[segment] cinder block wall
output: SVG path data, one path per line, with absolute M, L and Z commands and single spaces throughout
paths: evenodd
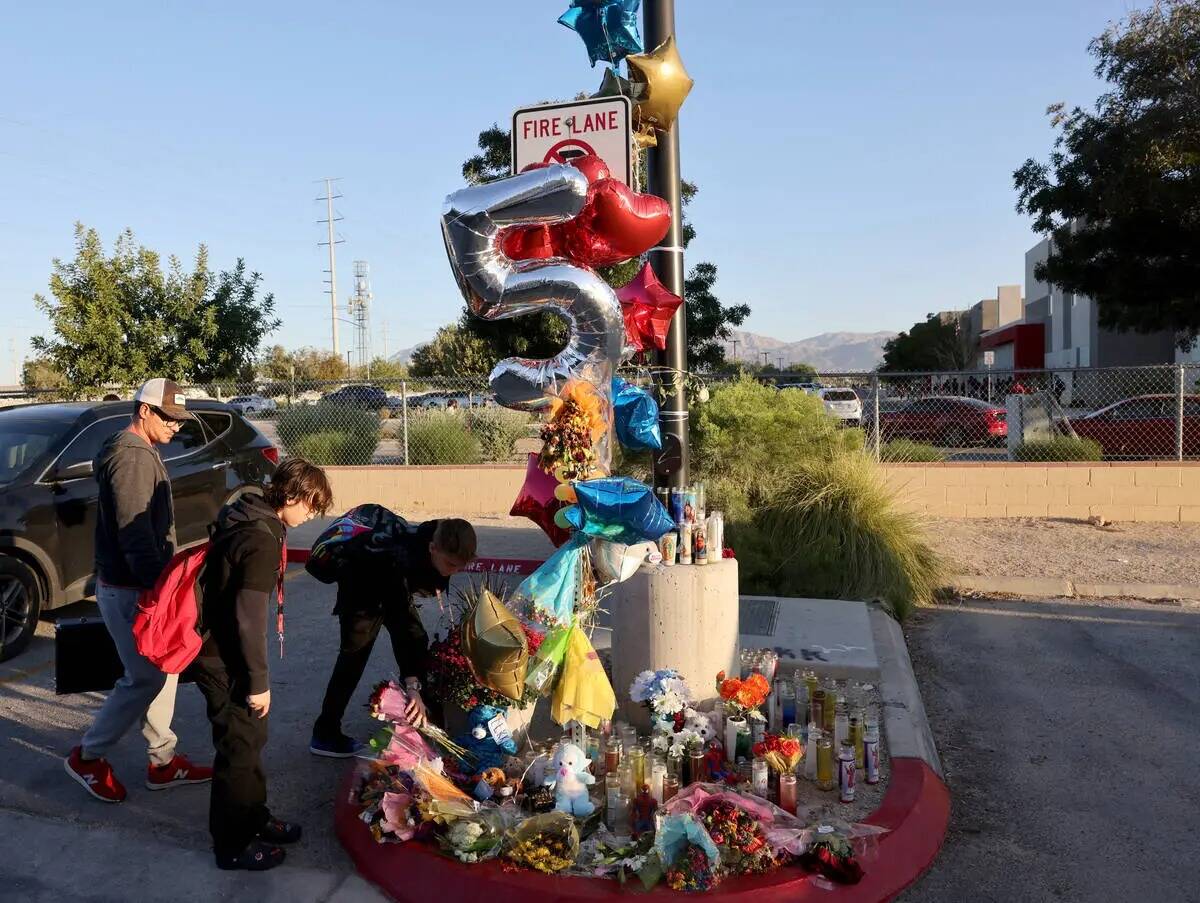
M 1084 519 L 1097 515 L 1116 521 L 1200 522 L 1200 462 L 1028 463 L 963 462 L 955 463 L 885 465 L 886 476 L 904 504 L 918 511 L 937 517 L 1060 517 Z
M 525 466 L 481 465 L 477 466 L 418 467 L 388 466 L 326 467 L 334 495 L 333 510 L 340 512 L 356 505 L 371 502 L 381 504 L 407 516 L 454 514 L 465 518 L 506 516 L 510 510 L 524 481 Z

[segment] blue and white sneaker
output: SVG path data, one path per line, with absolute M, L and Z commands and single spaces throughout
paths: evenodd
M 332 740 L 325 740 L 314 735 L 310 742 L 310 752 L 317 756 L 332 758 L 350 758 L 356 756 L 365 748 L 365 744 L 343 734 L 342 734 Z

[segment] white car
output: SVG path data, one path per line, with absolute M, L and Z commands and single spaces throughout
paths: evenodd
M 229 399 L 228 404 L 243 415 L 248 415 L 264 413 L 274 413 L 277 409 L 277 404 L 274 399 L 255 394 L 240 396 Z
M 847 425 L 858 425 L 862 418 L 862 402 L 852 388 L 821 388 L 816 391 L 816 395 L 821 399 L 827 412 Z
M 802 391 L 807 394 L 818 394 L 823 387 L 820 383 L 814 382 L 803 382 L 799 383 L 787 383 L 778 385 L 780 390 L 789 389 L 796 389 Z

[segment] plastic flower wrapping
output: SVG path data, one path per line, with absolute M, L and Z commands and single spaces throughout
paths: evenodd
M 509 832 L 504 858 L 514 864 L 550 874 L 561 872 L 573 865 L 579 852 L 580 836 L 574 818 L 565 812 L 555 811 L 531 817 Z
M 769 766 L 778 774 L 790 773 L 795 771 L 796 767 L 803 758 L 805 753 L 805 748 L 797 738 L 790 737 L 767 733 L 762 741 L 753 746 L 753 754 L 766 760 Z

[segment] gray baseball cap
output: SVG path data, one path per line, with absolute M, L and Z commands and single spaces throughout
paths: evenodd
M 134 396 L 135 404 L 144 403 L 158 409 L 169 418 L 176 420 L 194 420 L 194 415 L 186 410 L 186 397 L 175 381 L 164 378 L 154 378 L 143 384 Z

